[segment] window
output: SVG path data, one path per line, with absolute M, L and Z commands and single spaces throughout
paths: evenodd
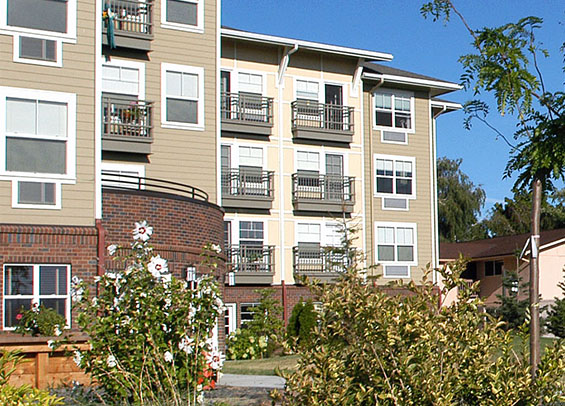
M 252 167 L 263 168 L 263 149 L 259 147 L 253 147 L 239 146 L 239 167 Z
M 6 0 L 4 7 L 0 7 L 1 28 L 12 31 L 39 33 L 45 35 L 67 38 L 74 38 L 76 34 L 76 0 Z
M 230 334 L 236 330 L 237 326 L 236 315 L 236 303 L 227 303 L 224 305 L 225 311 L 224 310 L 225 332 L 226 339 Z
M 375 125 L 397 129 L 402 129 L 413 130 L 413 117 L 412 96 L 407 94 L 401 94 L 389 92 L 377 92 L 373 96 L 375 112 Z M 396 140 L 388 140 L 392 141 Z
M 60 40 L 47 39 L 39 36 L 24 35 L 14 35 L 13 44 L 13 58 L 14 62 L 26 63 L 47 66 L 62 67 L 62 48 Z
M 262 86 L 263 79 L 262 75 L 258 74 L 245 73 L 241 72 L 238 75 L 238 85 L 239 89 L 238 89 L 240 93 L 249 93 L 261 95 L 263 91 L 263 84 Z
M 493 276 L 502 275 L 503 273 L 503 268 L 504 262 L 502 261 L 486 261 L 485 264 L 485 276 Z
M 11 329 L 17 325 L 17 316 L 22 309 L 30 309 L 33 304 L 41 305 L 53 309 L 66 318 L 68 326 L 70 323 L 70 265 L 25 265 L 4 265 L 4 328 Z
M 0 88 L 0 144 L 1 174 L 24 177 L 59 179 L 73 178 L 75 170 L 75 154 L 74 156 L 76 96 L 71 94 L 11 88 Z
M 320 244 L 321 240 L 321 225 L 313 223 L 298 223 L 297 228 L 297 236 L 298 240 L 297 240 L 299 244 L 303 243 L 310 244 Z
M 263 222 L 259 221 L 240 221 L 239 226 L 239 241 L 240 245 L 246 245 L 261 246 L 263 245 L 264 231 Z
M 319 97 L 319 83 L 314 81 L 302 80 L 296 80 L 296 99 L 303 100 L 312 100 L 318 103 Z
M 376 260 L 379 264 L 383 265 L 385 277 L 409 277 L 410 273 L 409 265 L 417 265 L 416 252 L 416 225 L 408 223 L 376 223 Z
M 300 171 L 304 171 L 319 172 L 320 164 L 320 154 L 317 152 L 297 151 L 297 169 Z
M 145 68 L 144 64 L 128 61 L 114 60 L 110 63 L 104 63 L 102 66 L 102 92 L 123 95 L 131 95 L 141 99 L 145 98 L 145 88 L 144 84 Z
M 162 64 L 162 122 L 164 127 L 182 128 L 191 129 L 204 129 L 204 95 L 203 83 L 204 69 L 200 68 L 168 64 Z
M 30 208 L 53 209 L 61 209 L 61 203 L 60 194 L 61 184 L 57 182 L 41 182 L 33 180 L 14 180 L 12 183 L 12 207 L 17 208 Z
M 145 189 L 144 180 L 139 178 L 145 178 L 145 167 L 141 165 L 121 164 L 103 163 L 101 164 L 102 178 L 102 187 L 109 187 L 127 188 L 138 189 Z
M 204 24 L 204 0 L 163 0 L 161 9 L 162 19 L 162 26 L 167 28 L 193 32 L 203 32 Z
M 377 195 L 382 195 L 386 196 L 395 195 L 399 197 L 415 198 L 415 188 L 413 184 L 414 175 L 415 159 L 408 157 L 400 157 L 375 155 L 375 190 Z
M 242 303 L 240 306 L 240 319 L 241 323 L 240 325 L 242 328 L 245 327 L 245 324 L 253 319 L 254 312 L 254 308 L 259 306 L 259 303 Z

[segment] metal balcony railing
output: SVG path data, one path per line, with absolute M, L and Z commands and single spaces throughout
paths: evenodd
M 104 137 L 121 137 L 134 138 L 148 141 L 152 141 L 152 102 L 138 100 L 130 102 L 114 99 L 110 97 L 102 97 L 102 106 L 103 118 L 102 129 Z
M 180 183 L 153 178 L 149 178 L 109 171 L 102 171 L 102 175 L 101 179 L 103 188 L 114 189 L 148 191 L 174 194 L 180 196 L 188 197 L 192 199 L 207 201 L 209 198 L 206 192 L 198 188 L 188 185 Z
M 295 273 L 310 273 L 314 272 L 319 273 L 337 273 L 344 272 L 349 265 L 349 258 L 345 253 L 341 252 L 334 247 L 313 247 L 295 246 L 293 249 L 293 268 Z
M 272 124 L 273 116 L 273 98 L 253 94 L 229 93 L 221 93 L 221 116 L 224 120 L 248 122 L 251 123 L 261 123 Z
M 113 19 L 107 18 L 104 19 L 105 23 L 104 28 L 108 29 L 107 25 L 111 20 L 116 35 L 125 32 L 133 34 L 140 37 L 146 36 L 151 37 L 153 33 L 153 0 L 105 0 L 104 5 L 104 10 L 110 10 L 113 15 Z
M 266 245 L 229 245 L 226 247 L 227 265 L 228 272 L 255 272 L 259 273 L 264 272 L 274 272 L 274 246 Z
M 226 168 L 222 168 L 222 178 L 221 176 L 222 194 L 225 197 L 235 197 L 233 196 L 244 197 L 273 199 L 274 195 L 273 176 L 275 172 L 269 171 L 248 169 Z
M 317 201 L 333 203 L 340 202 L 351 204 L 355 203 L 354 177 L 333 175 L 313 175 L 297 173 L 292 175 L 292 194 L 294 203 L 303 200 Z
M 346 106 L 330 104 L 325 104 L 307 100 L 297 100 L 291 103 L 292 115 L 292 130 L 303 129 L 318 129 L 327 130 L 331 132 L 343 132 L 352 133 L 354 128 L 354 108 Z

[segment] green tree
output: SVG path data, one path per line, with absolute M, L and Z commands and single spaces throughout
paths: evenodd
M 476 186 L 460 168 L 462 160 L 458 158 L 454 160 L 442 157 L 437 160 L 438 217 L 440 240 L 448 242 L 467 241 L 472 239 L 485 238 L 486 236 L 477 226 L 479 216 L 485 201 L 485 192 L 480 186 Z
M 312 338 L 312 331 L 317 322 L 317 315 L 312 300 L 310 299 L 305 302 L 301 301 L 295 305 L 290 316 L 287 327 L 287 334 L 289 337 L 296 338 L 298 345 L 304 345 Z
M 499 305 L 489 310 L 494 314 L 494 315 L 506 323 L 506 328 L 509 330 L 516 330 L 523 326 L 526 319 L 528 304 L 528 300 L 520 299 L 520 290 L 524 288 L 521 277 L 515 271 L 504 274 L 502 282 L 503 293 L 498 295 Z
M 498 112 L 503 115 L 507 113 L 516 117 L 518 129 L 514 135 L 517 145 L 513 146 L 510 158 L 505 169 L 505 177 L 518 173 L 515 189 L 528 189 L 532 191 L 531 244 L 536 246 L 530 250 L 530 292 L 531 372 L 535 378 L 540 356 L 539 278 L 539 261 L 536 254 L 539 243 L 541 206 L 543 192 L 552 189 L 554 180 L 563 178 L 565 166 L 565 94 L 560 91 L 551 92 L 545 88 L 543 76 L 538 64 L 539 55 L 548 56 L 547 51 L 539 46 L 534 32 L 542 27 L 542 19 L 531 16 L 495 28 L 472 29 L 451 0 L 434 0 L 425 3 L 420 10 L 425 17 L 430 16 L 435 20 L 443 19 L 447 22 L 453 13 L 461 20 L 471 37 L 475 53 L 461 56 L 460 60 L 464 69 L 462 80 L 464 86 L 477 94 L 484 90 L 494 95 Z M 475 118 L 487 124 L 488 105 L 481 101 L 473 101 L 466 104 L 467 127 Z
M 548 316 L 546 319 L 546 325 L 549 332 L 560 338 L 565 338 L 565 284 L 562 280 L 559 285 L 563 293 L 563 298 L 555 298 L 554 303 L 550 307 L 548 311 Z

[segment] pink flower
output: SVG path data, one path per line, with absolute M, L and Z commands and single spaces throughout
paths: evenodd
M 23 318 L 23 314 L 19 313 L 16 315 L 16 320 L 18 320 L 18 321 L 22 319 Z

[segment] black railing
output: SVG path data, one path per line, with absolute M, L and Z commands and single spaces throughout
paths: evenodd
M 246 169 L 222 168 L 222 174 L 221 183 L 223 196 L 247 196 L 255 198 L 261 198 L 272 199 L 274 195 L 273 178 L 274 171 L 269 171 Z
M 153 0 L 105 0 L 104 7 L 106 11 L 110 11 L 114 18 L 104 18 L 105 24 L 104 28 L 108 29 L 107 24 L 111 21 L 113 22 L 115 33 L 125 32 L 139 35 L 140 36 L 151 36 L 153 33 Z
M 292 186 L 293 201 L 307 200 L 324 201 L 333 203 L 338 202 L 351 203 L 355 203 L 354 177 L 333 175 L 313 175 L 297 173 L 292 175 Z
M 335 247 L 315 247 L 295 246 L 293 249 L 293 268 L 295 273 L 308 273 L 312 272 L 327 273 L 335 273 L 344 272 L 349 265 L 349 259 L 347 255 Z
M 152 140 L 152 109 L 153 103 L 151 102 L 136 100 L 131 102 L 114 99 L 110 97 L 102 97 L 103 127 L 103 137 L 125 137 L 129 139 L 135 138 L 136 139 L 150 141 Z
M 291 103 L 292 113 L 292 129 L 321 129 L 325 130 L 352 133 L 354 128 L 353 113 L 355 108 L 351 107 L 331 104 L 326 104 L 305 100 L 297 100 Z
M 198 188 L 181 183 L 152 178 L 142 177 L 133 175 L 129 175 L 107 171 L 102 171 L 102 188 L 128 190 L 142 190 L 173 194 L 199 200 L 208 201 L 209 198 L 206 192 Z
M 224 93 L 221 94 L 221 115 L 222 119 L 255 123 L 263 123 L 272 124 L 273 116 L 273 98 L 263 97 L 259 95 L 250 94 Z
M 227 265 L 228 272 L 274 272 L 274 246 L 260 245 L 229 245 L 226 247 Z

